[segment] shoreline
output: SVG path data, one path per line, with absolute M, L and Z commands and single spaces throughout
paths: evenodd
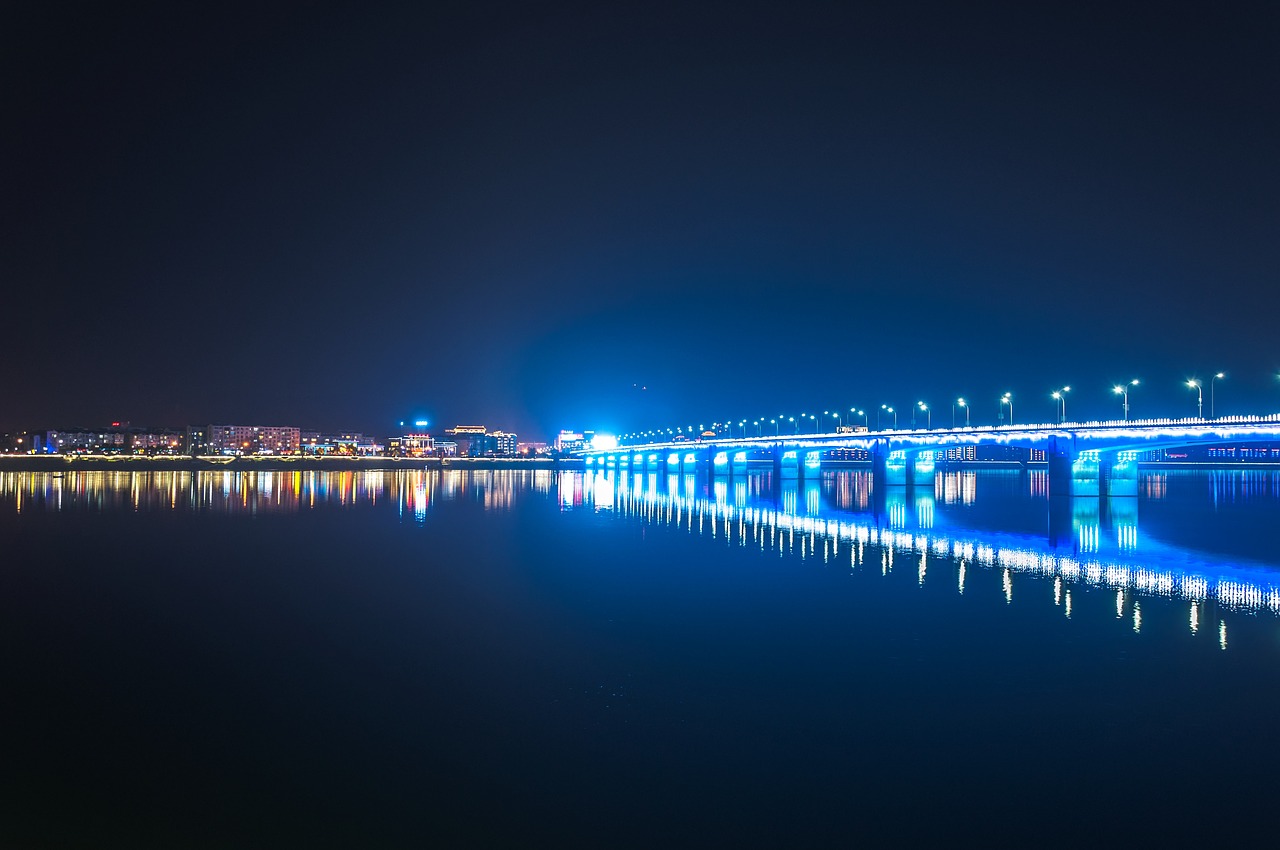
M 626 466 L 587 466 L 582 458 L 399 458 L 377 457 L 216 457 L 40 455 L 0 455 L 0 472 L 118 471 L 123 472 L 158 471 L 363 471 L 386 470 L 521 470 L 582 471 L 627 470 Z M 1280 469 L 1280 462 L 1219 460 L 1211 462 L 1177 461 L 1139 461 L 1139 467 L 1146 470 L 1171 469 Z M 1045 469 L 1046 462 L 993 461 L 939 461 L 936 468 L 940 471 L 991 469 Z M 823 469 L 870 469 L 870 461 L 831 460 L 823 462 Z M 752 472 L 765 471 L 769 466 L 764 463 L 750 467 Z
M 386 470 L 486 470 L 509 469 L 563 471 L 577 471 L 586 468 L 581 458 L 444 458 L 334 457 L 288 457 L 274 456 L 252 457 L 121 456 L 47 455 L 0 455 L 0 471 L 29 472 L 102 471 L 136 472 L 149 471 L 363 471 Z

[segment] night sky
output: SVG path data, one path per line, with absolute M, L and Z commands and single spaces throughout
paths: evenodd
M 31 4 L 3 26 L 4 132 L 0 134 L 0 262 L 5 322 L 0 430 L 111 422 L 180 426 L 209 421 L 391 431 L 402 418 L 509 429 L 542 440 L 561 428 L 621 430 L 928 400 L 946 425 L 956 395 L 973 400 L 974 422 L 995 420 L 1000 393 L 1013 391 L 1019 420 L 1053 418 L 1049 391 L 1069 383 L 1071 418 L 1121 414 L 1111 384 L 1138 376 L 1132 415 L 1194 415 L 1195 395 L 1182 382 L 1226 370 L 1217 388 L 1218 413 L 1280 411 L 1280 280 L 1280 4 L 1067 4 L 1053 12 L 1025 3 L 976 11 L 967 4 L 658 4 L 571 6 L 418 3 L 400 11 L 173 4 Z

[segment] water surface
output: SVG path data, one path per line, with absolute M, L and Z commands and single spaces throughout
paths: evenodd
M 939 473 L 934 486 L 875 493 L 865 472 L 834 472 L 810 484 L 595 472 L 0 474 L 0 634 L 4 638 L 6 778 L 0 837 L 9 846 L 424 846 L 841 845 L 977 840 L 1009 845 L 1172 839 L 1222 842 L 1269 834 L 1277 755 L 1280 569 L 1274 530 L 1280 499 L 1275 472 L 1145 472 L 1139 499 L 1075 503 L 1053 526 L 1038 472 Z

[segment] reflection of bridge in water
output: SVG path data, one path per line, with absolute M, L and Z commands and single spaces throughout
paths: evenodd
M 936 476 L 934 487 L 888 488 L 882 503 L 873 498 L 874 478 L 868 471 L 836 475 L 828 500 L 818 479 L 783 479 L 757 474 L 732 477 L 601 471 L 587 473 L 538 471 L 397 471 L 198 472 L 17 472 L 0 474 L 0 507 L 5 514 L 47 511 L 120 511 L 204 512 L 234 516 L 257 516 L 320 509 L 387 508 L 405 520 L 423 522 L 438 502 L 471 501 L 489 510 L 508 510 L 525 492 L 555 498 L 562 507 L 605 510 L 703 533 L 735 545 L 751 545 L 861 569 L 914 565 L 923 581 L 931 559 L 955 559 L 957 588 L 962 593 L 969 567 L 1002 570 L 1006 597 L 1011 599 L 1013 576 L 1027 574 L 1054 580 L 1054 600 L 1070 613 L 1072 583 L 1116 589 L 1118 610 L 1132 593 L 1187 599 L 1194 630 L 1209 603 L 1243 611 L 1280 613 L 1280 582 L 1268 570 L 1195 561 L 1183 550 L 1138 538 L 1137 499 L 1072 499 L 1061 537 L 1031 536 L 955 527 L 938 505 L 973 503 L 975 476 L 960 471 Z M 1211 478 L 1215 500 L 1232 501 L 1254 491 L 1276 496 L 1271 476 Z M 1043 494 L 1046 472 L 1032 470 L 1024 476 L 1030 495 Z
M 872 568 L 887 571 L 909 563 L 923 583 L 932 558 L 955 561 L 957 589 L 962 594 L 970 566 L 1002 571 L 1006 600 L 1012 601 L 1012 578 L 1021 573 L 1053 581 L 1054 599 L 1070 615 L 1072 584 L 1117 590 L 1118 614 L 1131 594 L 1183 599 L 1190 603 L 1189 620 L 1193 631 L 1198 629 L 1206 603 L 1240 611 L 1280 613 L 1280 576 L 1262 567 L 1232 567 L 1196 560 L 1183 550 L 1152 542 L 1138 547 L 1136 500 L 1123 500 L 1121 509 L 1104 518 L 1097 499 L 1075 499 L 1070 546 L 1045 538 L 946 526 L 936 509 L 935 492 L 899 489 L 887 497 L 884 513 L 852 513 L 825 505 L 819 481 L 784 481 L 772 487 L 763 476 L 728 479 L 690 475 L 598 471 L 591 474 L 585 490 L 592 505 L 651 523 L 674 526 L 723 540 L 726 545 L 747 546 L 847 565 L 852 569 Z

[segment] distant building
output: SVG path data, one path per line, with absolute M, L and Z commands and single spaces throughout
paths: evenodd
M 390 438 L 387 442 L 386 454 L 395 457 L 412 457 L 416 458 L 436 456 L 438 445 L 430 434 L 422 433 L 412 433 Z
M 238 455 L 261 454 L 297 454 L 301 449 L 301 433 L 298 427 L 288 426 L 208 425 L 206 435 L 206 445 L 210 454 L 233 454 Z
M 357 432 L 338 432 L 328 433 L 316 431 L 300 431 L 301 450 L 304 454 L 315 455 L 340 455 L 349 456 L 369 453 L 363 435 Z
M 486 445 L 484 455 L 507 457 L 516 455 L 518 442 L 516 434 L 496 431 L 486 435 Z
M 487 433 L 485 426 L 466 426 L 460 425 L 446 430 L 445 434 L 457 443 L 457 454 L 462 457 L 483 456 L 487 447 L 487 441 L 484 439 Z
M 545 442 L 518 442 L 516 448 L 516 454 L 523 456 L 535 456 L 548 454 L 549 450 L 549 445 Z
M 586 440 L 583 433 L 576 432 L 565 430 L 561 430 L 554 443 L 555 449 L 560 452 L 569 452 L 586 448 Z
M 186 454 L 194 456 L 210 455 L 208 439 L 208 426 L 187 426 Z

